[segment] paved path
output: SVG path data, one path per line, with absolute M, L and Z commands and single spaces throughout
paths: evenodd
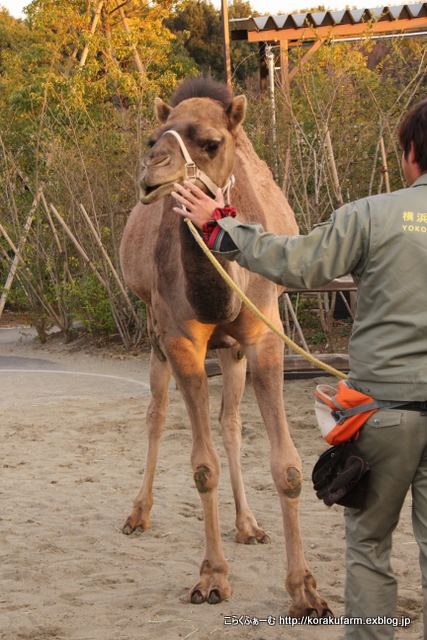
M 148 394 L 149 390 L 148 358 L 117 358 L 74 352 L 58 342 L 56 338 L 52 344 L 41 345 L 35 341 L 36 330 L 26 327 L 20 328 L 0 328 L 0 383 L 1 387 L 0 406 L 49 402 L 71 398 L 127 396 L 132 397 Z

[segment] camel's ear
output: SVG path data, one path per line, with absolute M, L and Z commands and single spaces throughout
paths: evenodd
M 234 98 L 227 109 L 226 113 L 229 122 L 228 127 L 231 132 L 234 132 L 243 121 L 245 116 L 246 110 L 246 98 L 243 94 Z
M 165 103 L 158 97 L 156 97 L 154 105 L 155 107 L 155 113 L 158 120 L 162 123 L 166 122 L 172 109 L 173 108 Z

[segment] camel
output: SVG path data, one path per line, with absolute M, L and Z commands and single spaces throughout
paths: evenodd
M 130 289 L 146 303 L 151 346 L 150 369 L 151 401 L 147 411 L 148 450 L 143 481 L 122 531 L 127 534 L 150 527 L 150 513 L 153 503 L 152 486 L 159 446 L 167 410 L 169 384 L 172 374 L 184 400 L 192 428 L 191 462 L 196 486 L 203 506 L 206 547 L 198 581 L 189 593 L 189 601 L 196 604 L 204 602 L 215 604 L 230 597 L 229 568 L 221 546 L 217 488 L 221 463 L 210 432 L 208 382 L 204 366 L 207 349 L 217 349 L 223 377 L 222 401 L 219 419 L 228 463 L 236 510 L 236 542 L 247 544 L 269 542 L 268 537 L 249 509 L 243 485 L 240 463 L 241 429 L 239 405 L 245 387 L 247 363 L 262 417 L 271 443 L 271 471 L 281 504 L 287 554 L 287 575 L 285 584 L 291 598 L 290 616 L 326 615 L 330 609 L 317 593 L 315 580 L 305 561 L 300 532 L 298 505 L 302 481 L 301 461 L 289 433 L 283 401 L 283 345 L 280 339 L 243 305 L 207 259 L 191 235 L 186 223 L 171 209 L 177 205 L 170 195 L 174 184 L 200 171 L 219 187 L 225 187 L 231 175 L 235 175 L 232 203 L 242 221 L 263 223 L 264 228 L 279 234 L 296 235 L 297 227 L 292 210 L 264 162 L 259 159 L 241 126 L 245 114 L 246 100 L 244 96 L 233 97 L 229 88 L 209 78 L 189 79 L 180 85 L 168 105 L 159 98 L 155 99 L 155 111 L 160 124 L 150 136 L 139 179 L 140 200 L 131 213 L 124 231 L 121 247 L 121 261 L 124 277 Z M 269 319 L 280 326 L 277 285 L 220 257 L 221 263 L 237 284 Z M 185 168 L 184 148 L 196 166 Z M 206 186 L 198 176 L 195 183 L 207 192 Z

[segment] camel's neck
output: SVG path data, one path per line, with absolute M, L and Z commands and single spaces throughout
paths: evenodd
M 220 324 L 232 321 L 240 310 L 240 304 L 225 281 L 205 255 L 193 237 L 185 221 L 181 219 L 179 232 L 181 245 L 181 258 L 185 279 L 186 296 L 193 309 L 198 320 L 205 323 Z M 225 269 L 229 268 L 225 259 L 221 260 Z
M 187 224 L 173 210 L 175 203 L 171 197 L 166 197 L 163 202 L 161 222 L 155 248 L 155 262 L 158 274 L 158 284 L 160 292 L 167 296 L 172 287 L 177 289 L 184 285 L 185 295 L 194 312 L 195 317 L 202 322 L 210 324 L 219 324 L 232 321 L 240 311 L 240 301 L 232 294 L 230 289 L 205 255 L 191 234 Z M 223 264 L 224 268 L 229 269 L 229 264 Z
M 236 135 L 235 144 L 236 151 L 234 169 L 236 183 L 231 195 L 231 203 L 239 211 L 239 219 L 246 222 L 259 222 L 265 229 L 281 235 L 296 235 L 298 231 L 294 215 L 285 196 L 273 179 L 271 172 L 265 163 L 257 155 L 245 132 L 240 128 Z

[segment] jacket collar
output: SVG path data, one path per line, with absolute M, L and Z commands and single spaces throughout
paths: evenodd
M 423 185 L 427 185 L 427 172 L 423 174 L 410 186 L 414 187 Z

